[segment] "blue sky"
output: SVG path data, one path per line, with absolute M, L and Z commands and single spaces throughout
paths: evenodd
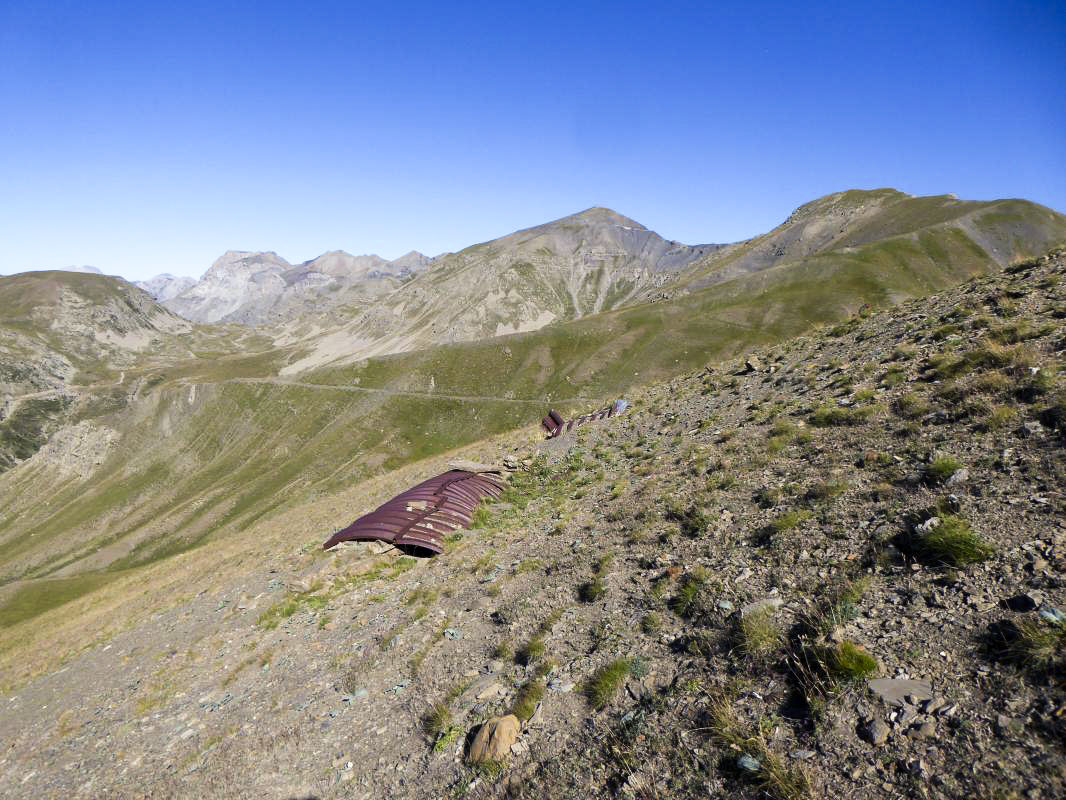
M 166 271 L 199 276 L 225 249 L 269 249 L 296 263 L 333 248 L 394 258 L 413 248 L 435 255 L 596 205 L 610 206 L 671 238 L 690 243 L 738 240 L 768 230 L 804 201 L 844 188 L 892 186 L 914 194 L 955 193 L 966 198 L 1025 197 L 1066 212 L 1066 7 L 1061 3 L 745 3 L 313 2 L 65 2 L 0 0 L 0 273 L 81 263 L 135 279 Z

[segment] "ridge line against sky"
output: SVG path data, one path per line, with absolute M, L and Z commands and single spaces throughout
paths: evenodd
M 110 3 L 7 0 L 0 6 L 0 274 L 83 263 L 136 280 L 164 272 L 198 277 L 226 250 L 272 250 L 296 264 L 336 249 L 393 259 L 413 249 L 433 257 L 594 206 L 608 206 L 668 238 L 690 244 L 737 241 L 771 230 L 801 203 L 844 189 L 892 187 L 911 194 L 956 194 L 966 200 L 1023 197 L 1064 212 L 1066 200 L 1066 9 L 1049 2 L 948 2 L 936 4 L 675 3 L 666 13 L 638 3 L 495 3 L 189 2 L 168 8 L 120 0 Z

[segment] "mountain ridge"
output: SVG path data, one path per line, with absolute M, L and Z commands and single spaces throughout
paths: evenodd
M 119 279 L 54 272 L 34 279 L 58 297 L 68 294 L 70 310 L 58 312 L 27 289 L 27 278 L 0 278 L 0 354 L 7 386 L 0 382 L 0 447 L 8 456 L 0 471 L 0 579 L 37 579 L 56 574 L 74 575 L 116 563 L 135 565 L 228 531 L 330 481 L 360 477 L 512 427 L 522 418 L 520 400 L 574 408 L 589 398 L 608 398 L 637 382 L 667 379 L 681 369 L 796 336 L 818 325 L 833 325 L 865 306 L 884 307 L 999 270 L 1002 262 L 1027 257 L 1053 237 L 1066 240 L 1066 218 L 1030 204 L 984 204 L 965 224 L 1009 250 L 991 255 L 957 225 L 959 208 L 917 199 L 883 222 L 896 235 L 859 246 L 824 250 L 692 289 L 682 283 L 745 251 L 733 244 L 712 252 L 681 251 L 686 268 L 655 274 L 630 254 L 586 267 L 583 256 L 606 241 L 596 236 L 638 236 L 662 257 L 674 246 L 652 233 L 567 223 L 570 230 L 511 234 L 516 244 L 502 254 L 482 245 L 439 261 L 395 290 L 386 279 L 379 298 L 357 304 L 351 317 L 338 305 L 333 324 L 307 293 L 308 317 L 279 327 L 188 323 Z M 103 460 L 72 485 L 50 467 L 75 454 L 84 439 L 110 443 Z M 120 323 L 129 304 L 146 304 L 172 331 L 109 332 L 113 314 Z M 543 264 L 530 260 L 555 235 L 584 248 L 575 259 L 542 252 Z M 504 318 L 484 299 L 505 289 L 526 316 Z M 278 256 L 271 256 L 265 280 L 300 288 Z M 611 296 L 612 280 L 636 272 L 641 280 Z M 567 279 L 594 275 L 582 296 Z M 925 214 L 936 223 L 916 228 L 905 217 Z M 42 406 L 42 390 L 71 400 Z M 43 461 L 34 455 L 64 430 Z M 45 507 L 31 501 L 42 491 L 54 496 Z M 546 308 L 556 319 L 535 324 Z

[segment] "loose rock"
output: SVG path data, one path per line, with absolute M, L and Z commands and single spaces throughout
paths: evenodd
M 505 716 L 491 718 L 483 724 L 476 735 L 468 753 L 467 759 L 471 763 L 497 762 L 505 759 L 510 754 L 512 745 L 516 743 L 521 724 L 516 716 L 510 714 Z

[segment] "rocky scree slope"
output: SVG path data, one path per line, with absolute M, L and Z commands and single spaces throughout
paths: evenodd
M 462 455 L 512 464 L 511 490 L 436 560 L 416 561 L 368 544 L 324 555 L 317 546 L 336 526 L 446 464 L 437 457 L 353 490 L 326 496 L 78 601 L 79 638 L 90 645 L 61 669 L 13 689 L 0 708 L 0 784 L 7 796 L 111 796 L 520 797 L 958 797 L 1051 798 L 1063 795 L 1065 688 L 1066 398 L 1060 376 L 1066 360 L 1066 259 L 1062 251 L 883 313 L 858 315 L 832 328 L 633 392 L 632 413 L 543 444 L 532 430 L 469 447 Z M 469 745 L 479 724 L 509 712 L 521 723 L 497 761 L 469 765 Z M 36 627 L 58 625 L 52 611 Z

